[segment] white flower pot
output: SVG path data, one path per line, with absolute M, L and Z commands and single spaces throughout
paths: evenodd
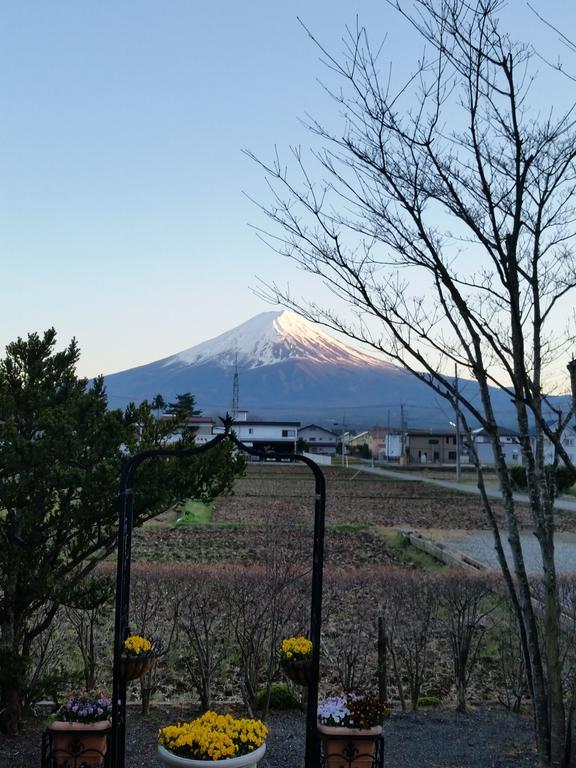
M 217 766 L 221 768 L 255 768 L 263 757 L 266 750 L 266 743 L 263 743 L 261 746 L 248 754 L 237 757 L 218 760 L 199 760 L 181 757 L 173 754 L 160 745 L 158 745 L 158 756 L 162 764 L 174 768 L 207 768 Z

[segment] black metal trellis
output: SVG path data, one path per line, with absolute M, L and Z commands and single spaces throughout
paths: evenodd
M 106 745 L 103 751 L 97 749 L 91 745 L 86 746 L 85 739 L 86 735 L 93 738 L 95 731 L 78 729 L 66 735 L 62 731 L 56 732 L 46 729 L 42 735 L 41 768 L 52 768 L 56 764 L 62 768 L 83 768 L 97 764 L 103 768 L 110 768 L 110 730 L 97 732 L 104 736 Z M 60 736 L 60 742 L 64 742 L 65 746 L 60 743 L 57 748 L 54 746 L 55 736 Z
M 326 753 L 323 749 L 321 760 L 319 764 L 320 768 L 325 768 L 336 765 L 340 768 L 353 768 L 354 765 L 362 764 L 371 768 L 384 768 L 384 738 L 382 734 L 374 740 L 374 737 L 367 737 L 356 735 L 348 742 L 344 736 L 341 740 L 341 744 L 337 752 Z
M 175 458 L 184 458 L 207 452 L 227 439 L 247 454 L 267 459 L 289 459 L 305 463 L 314 474 L 315 482 L 312 586 L 310 625 L 310 638 L 313 644 L 311 681 L 308 687 L 305 762 L 305 768 L 317 768 L 320 764 L 320 742 L 316 727 L 316 718 L 318 699 L 324 542 L 326 487 L 324 474 L 316 463 L 307 457 L 295 453 L 285 454 L 263 451 L 245 445 L 237 439 L 232 430 L 233 420 L 228 414 L 223 420 L 224 432 L 202 446 L 186 449 L 151 449 L 135 455 L 124 464 L 119 491 L 119 522 L 113 676 L 111 751 L 111 768 L 125 768 L 126 692 L 127 681 L 121 672 L 121 656 L 124 641 L 128 635 L 129 619 L 129 601 L 135 474 L 138 467 L 146 460 L 154 457 Z

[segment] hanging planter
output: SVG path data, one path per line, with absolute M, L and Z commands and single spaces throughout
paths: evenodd
M 130 681 L 138 679 L 154 665 L 159 654 L 156 642 L 143 636 L 135 635 L 131 635 L 124 642 L 122 653 L 120 660 L 120 674 L 125 680 Z
M 173 768 L 206 768 L 210 766 L 224 768 L 256 768 L 266 752 L 265 740 L 268 732 L 266 726 L 260 720 L 234 718 L 230 715 L 220 715 L 209 710 L 199 718 L 188 723 L 168 726 L 159 731 L 158 756 L 161 764 Z
M 302 686 L 307 686 L 311 683 L 312 677 L 312 655 L 313 645 L 311 641 L 304 637 L 291 637 L 283 640 L 279 651 L 280 665 L 287 677 L 295 683 Z

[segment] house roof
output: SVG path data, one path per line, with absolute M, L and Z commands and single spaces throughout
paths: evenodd
M 233 428 L 246 425 L 253 426 L 279 426 L 300 427 L 301 422 L 297 421 L 271 421 L 247 420 L 245 421 L 238 421 L 233 423 Z
M 328 434 L 335 436 L 337 436 L 335 432 L 319 425 L 315 424 L 307 424 L 309 425 L 302 426 L 299 428 L 301 431 L 307 429 L 316 429 Z

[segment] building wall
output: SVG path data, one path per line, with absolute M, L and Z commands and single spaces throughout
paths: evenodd
M 453 434 L 431 434 L 408 434 L 409 461 L 414 464 L 453 463 L 456 461 L 456 436 Z
M 249 442 L 255 440 L 266 440 L 296 442 L 298 435 L 298 429 L 296 424 L 269 424 L 245 423 L 238 422 L 234 424 L 234 429 L 239 439 L 243 442 Z

